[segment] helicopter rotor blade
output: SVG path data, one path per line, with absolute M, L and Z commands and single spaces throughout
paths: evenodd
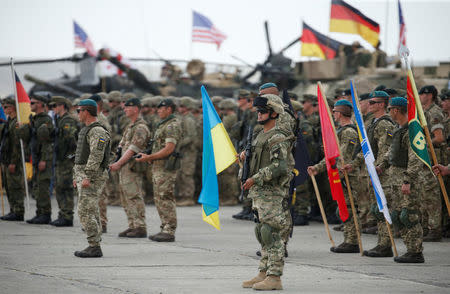
M 302 36 L 299 37 L 295 39 L 290 43 L 288 45 L 281 49 L 279 53 L 282 53 L 298 42 L 301 40 Z
M 268 47 L 269 55 L 269 56 L 273 56 L 271 55 L 273 54 L 271 44 L 269 31 L 268 26 L 268 21 L 265 21 L 264 24 L 266 39 Z

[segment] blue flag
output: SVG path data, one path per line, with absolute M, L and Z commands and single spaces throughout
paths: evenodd
M 0 123 L 3 123 L 7 121 L 7 119 L 2 105 L 0 105 Z

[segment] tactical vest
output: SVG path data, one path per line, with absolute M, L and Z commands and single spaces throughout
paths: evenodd
M 377 124 L 383 120 L 386 120 L 390 122 L 394 125 L 396 125 L 394 123 L 389 116 L 385 115 L 384 115 L 370 124 L 367 130 L 367 134 L 369 142 L 371 146 L 375 159 L 377 159 L 378 155 L 378 144 L 375 144 L 375 138 L 374 138 L 376 126 L 379 125 Z
M 389 158 L 389 164 L 396 167 L 407 168 L 408 162 L 408 149 L 404 150 L 403 146 L 402 145 L 402 141 L 404 136 L 408 130 L 408 126 L 406 123 L 406 125 L 398 129 L 394 132 L 390 151 Z
M 75 156 L 75 165 L 83 165 L 87 163 L 90 153 L 90 147 L 87 141 L 87 135 L 91 129 L 98 126 L 101 127 L 109 134 L 105 127 L 97 121 L 89 125 L 84 127 L 80 132 L 78 137 L 77 148 Z M 101 168 L 106 169 L 109 163 L 110 145 L 110 140 L 108 140 L 105 150 L 104 156 L 102 161 L 100 165 Z
M 357 132 L 358 132 L 357 127 L 353 124 L 349 124 L 338 128 L 337 133 L 337 134 L 339 138 L 339 134 L 343 131 L 348 128 L 352 128 L 353 129 Z

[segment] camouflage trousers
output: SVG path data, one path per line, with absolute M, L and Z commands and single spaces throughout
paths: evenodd
M 162 161 L 153 165 L 152 171 L 153 177 L 154 200 L 161 222 L 161 232 L 169 234 L 174 235 L 177 227 L 176 204 L 175 200 L 174 191 L 176 175 L 176 171 L 166 171 L 164 168 L 164 164 L 160 165 Z
M 80 220 L 81 225 L 84 229 L 87 235 L 87 240 L 90 246 L 99 246 L 101 241 L 102 228 L 101 225 L 100 220 L 98 203 L 100 194 L 104 187 L 105 183 L 106 177 L 99 176 L 94 179 L 90 179 L 90 186 L 85 188 L 81 187 L 81 180 L 77 178 L 77 190 L 79 199 L 78 204 L 78 213 Z
M 279 195 L 270 196 L 264 194 L 264 197 L 257 196 L 253 198 L 253 208 L 258 212 L 259 222 L 256 226 L 255 229 L 256 238 L 261 245 L 261 257 L 259 267 L 259 271 L 266 271 L 268 275 L 282 276 L 284 267 L 285 242 L 284 240 L 289 233 L 291 225 L 291 217 L 287 208 L 287 199 Z
M 239 192 L 239 185 L 238 180 L 236 176 L 238 172 L 236 164 L 233 164 L 221 173 L 218 175 L 219 197 L 220 203 L 229 205 L 238 203 Z
M 294 206 L 294 210 L 297 214 L 305 216 L 307 215 L 311 204 L 310 182 L 307 180 L 296 188 L 296 198 Z
M 442 211 L 442 206 L 441 193 L 438 181 L 433 175 L 431 171 L 425 166 L 421 171 L 419 177 L 422 181 L 421 186 L 421 192 L 422 202 L 421 206 L 422 220 L 422 225 L 425 230 L 441 231 Z
M 176 192 L 177 190 L 177 199 L 193 199 L 195 190 L 195 182 L 194 177 L 196 166 L 197 152 L 196 150 L 192 151 L 190 150 L 188 151 L 183 151 L 181 152 L 183 156 L 180 163 L 180 168 L 177 172 L 177 177 L 175 187 Z
M 377 223 L 374 217 L 370 212 L 371 204 L 370 197 L 375 194 L 370 194 L 371 187 L 371 183 L 370 179 L 368 175 L 361 175 L 353 185 L 355 190 L 358 195 L 358 199 L 357 203 L 358 207 L 358 215 L 362 226 L 365 227 L 368 225 Z
M 361 231 L 361 225 L 359 217 L 357 212 L 353 213 L 349 196 L 347 189 L 344 193 L 346 203 L 349 214 L 349 218 L 344 222 L 343 232 L 344 236 L 344 242 L 349 244 L 356 245 L 358 244 L 358 238 L 354 219 L 352 218 L 356 217 L 356 220 L 359 227 L 359 231 Z M 358 205 L 357 207 L 358 199 L 358 194 L 356 189 L 354 189 L 354 185 L 358 182 L 358 177 L 349 176 L 349 180 L 351 187 L 352 194 L 355 205 L 355 209 L 358 210 Z M 345 182 L 344 178 L 341 182 Z
M 389 206 L 394 226 L 400 233 L 408 252 L 413 253 L 419 253 L 423 251 L 423 231 L 421 221 L 420 203 L 421 201 L 419 184 L 411 183 L 411 195 L 404 195 L 401 191 L 402 181 L 400 177 L 399 179 L 392 179 L 392 201 Z M 394 170 L 395 174 L 401 174 L 402 170 L 401 168 L 390 167 Z M 406 221 L 405 219 L 405 215 L 402 216 L 402 209 L 406 209 L 408 213 Z
M 51 163 L 47 161 L 46 169 L 43 171 L 38 171 L 37 167 L 33 166 L 32 191 L 32 193 L 36 202 L 37 209 L 36 210 L 36 215 L 51 214 L 50 186 L 51 174 Z
M 107 206 L 109 202 L 108 195 L 108 191 L 107 187 L 108 185 L 109 179 L 108 179 L 105 185 L 100 194 L 99 199 L 98 206 L 99 204 L 99 211 L 101 224 L 106 227 L 108 222 L 107 213 Z
M 73 220 L 74 208 L 74 189 L 72 184 L 73 178 L 73 162 L 68 160 L 66 161 L 60 161 L 56 162 L 55 172 L 56 176 L 56 180 L 55 187 L 56 197 L 59 209 L 59 217 L 68 220 Z
M 24 206 L 24 201 L 25 191 L 23 170 L 22 165 L 18 164 L 15 169 L 15 173 L 10 173 L 8 169 L 8 165 L 2 165 L 5 182 L 5 185 L 8 202 L 10 207 L 10 211 L 18 215 L 23 216 L 25 211 Z
M 103 197 L 107 198 L 104 202 L 112 205 L 116 205 L 116 206 L 120 205 L 120 201 L 121 197 L 120 198 L 119 179 L 119 172 L 117 171 L 113 171 L 115 172 L 110 172 L 104 190 L 104 195 Z
M 120 193 L 122 205 L 124 209 L 127 216 L 128 223 L 128 227 L 131 229 L 142 228 L 146 229 L 145 210 L 144 195 L 142 186 L 143 180 L 142 173 L 137 173 L 130 170 L 130 165 L 131 164 L 127 163 L 119 170 Z

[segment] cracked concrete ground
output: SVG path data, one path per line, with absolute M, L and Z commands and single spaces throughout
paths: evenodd
M 104 257 L 99 259 L 81 259 L 73 256 L 73 251 L 85 248 L 87 244 L 77 218 L 73 228 L 57 228 L 47 225 L 30 225 L 23 222 L 10 222 L 0 221 L 0 293 L 210 293 L 253 293 L 252 289 L 241 289 L 241 282 L 252 277 L 257 273 L 258 259 L 255 254 L 258 245 L 253 233 L 254 223 L 247 221 L 232 220 L 231 215 L 239 211 L 239 207 L 221 207 L 220 212 L 222 230 L 218 231 L 202 221 L 200 206 L 178 208 L 178 228 L 175 243 L 157 243 L 144 239 L 130 239 L 118 238 L 117 234 L 126 228 L 126 219 L 122 207 L 109 207 L 108 214 L 110 220 L 107 233 L 103 235 L 102 246 Z M 305 227 L 296 227 L 288 247 L 289 253 L 282 279 L 285 293 L 450 293 L 450 271 L 449 238 L 440 243 L 424 243 L 425 264 L 413 265 L 403 265 L 395 263 L 392 258 L 373 259 L 353 254 L 334 254 L 329 251 L 330 244 L 322 224 L 313 223 Z M 154 206 L 146 206 L 148 232 L 152 234 L 158 232 L 160 223 Z M 363 234 L 363 247 L 368 250 L 376 244 L 376 236 Z M 395 239 L 400 255 L 406 251 L 401 239 Z M 337 245 L 342 241 L 342 233 L 331 231 Z M 26 218 L 32 218 L 34 210 L 34 200 Z M 53 201 L 54 219 L 57 215 L 57 202 Z

